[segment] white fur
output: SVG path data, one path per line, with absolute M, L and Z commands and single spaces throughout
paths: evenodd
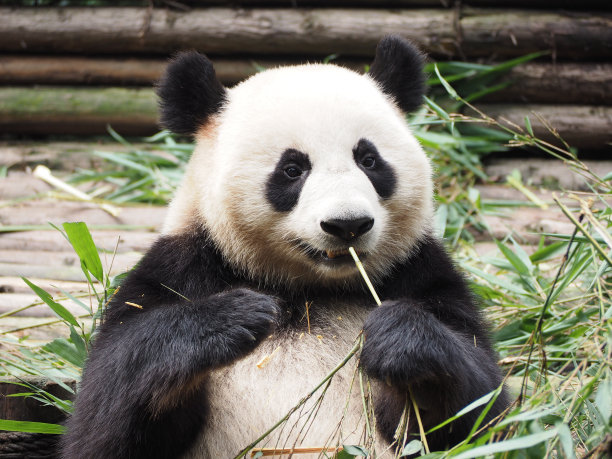
M 207 458 L 231 458 L 283 418 L 305 395 L 309 394 L 348 353 L 354 343 L 364 318 L 363 314 L 355 315 L 354 305 L 336 305 L 317 305 L 330 311 L 327 318 L 328 325 L 324 329 L 312 327 L 309 334 L 305 319 L 303 331 L 285 332 L 273 335 L 248 356 L 232 365 L 213 372 L 208 381 L 210 406 L 210 414 L 199 441 L 186 457 L 190 459 Z M 364 445 L 379 458 L 392 457 L 385 442 L 376 434 L 368 440 L 355 357 L 335 375 L 318 408 L 316 406 L 324 390 L 317 391 L 308 402 L 282 425 L 256 447 L 262 448 L 333 447 L 345 444 Z M 266 355 L 271 358 L 261 369 L 256 366 Z M 324 456 L 299 454 L 295 459 L 305 459 Z M 374 390 L 377 383 L 371 380 Z
M 273 284 L 281 282 L 327 284 L 359 281 L 354 267 L 332 268 L 314 262 L 295 245 L 300 240 L 319 250 L 338 249 L 338 243 L 320 228 L 320 222 L 327 219 L 366 216 L 376 219 L 372 230 L 357 240 L 355 249 L 368 253 L 364 265 L 373 278 L 381 277 L 393 264 L 406 258 L 416 242 L 430 227 L 432 212 L 431 168 L 427 158 L 407 126 L 403 115 L 372 79 L 333 65 L 306 65 L 269 70 L 256 75 L 229 91 L 228 102 L 222 112 L 199 132 L 197 146 L 182 185 L 171 205 L 164 232 L 172 234 L 185 231 L 197 224 L 203 224 L 231 263 L 257 281 Z M 265 198 L 265 184 L 282 153 L 289 148 L 294 148 L 310 156 L 312 168 L 296 206 L 288 213 L 275 212 Z M 381 200 L 365 175 L 354 162 L 352 149 L 362 137 L 371 141 L 385 160 L 393 166 L 397 179 L 396 191 L 389 200 Z

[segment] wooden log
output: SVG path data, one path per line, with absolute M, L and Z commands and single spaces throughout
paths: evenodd
M 111 215 L 95 203 L 80 201 L 40 199 L 31 201 L 17 202 L 12 205 L 3 205 L 0 209 L 0 220 L 1 226 L 21 226 L 45 224 L 49 222 L 57 225 L 67 221 L 83 221 L 91 225 L 118 227 L 117 231 L 121 231 L 121 226 L 136 227 L 142 230 L 158 230 L 161 226 L 166 213 L 166 208 L 162 206 L 145 205 L 115 206 L 118 211 L 116 216 Z M 32 193 L 29 189 L 30 184 L 36 184 L 38 179 L 26 173 L 12 173 L 0 183 L 0 194 L 5 189 L 21 186 L 21 195 L 26 196 Z M 10 193 L 14 195 L 18 193 Z
M 373 55 L 376 43 L 384 32 L 403 33 L 416 39 L 430 51 L 447 55 L 453 54 L 453 13 L 445 10 L 427 10 L 403 11 L 326 9 L 301 10 L 295 9 L 260 9 L 240 10 L 225 8 L 196 9 L 187 13 L 162 9 L 124 8 L 48 8 L 18 9 L 0 8 L 0 50 L 15 52 L 49 52 L 124 53 L 171 53 L 180 49 L 194 48 L 207 53 L 264 53 L 326 55 L 337 52 L 349 55 Z
M 348 7 L 352 8 L 365 7 L 393 8 L 404 7 L 418 7 L 425 6 L 432 7 L 451 8 L 459 4 L 468 5 L 491 6 L 499 7 L 504 6 L 528 8 L 541 7 L 547 7 L 551 9 L 612 9 L 609 0 L 584 0 L 580 2 L 573 0 L 182 0 L 174 2 L 163 0 L 153 0 L 153 5 L 162 7 L 166 6 L 181 10 L 194 7 L 227 6 L 236 7 L 313 7 Z M 87 6 L 91 5 L 91 0 L 38 0 L 38 5 L 55 6 Z M 144 0 L 121 0 L 121 6 L 149 6 L 151 2 Z M 16 6 L 31 5 L 32 1 L 4 0 L 5 4 Z M 116 6 L 118 2 L 111 0 L 97 0 L 96 6 Z
M 0 383 L 0 419 L 5 419 L 54 423 L 60 422 L 64 419 L 65 415 L 55 408 L 50 406 L 45 406 L 32 398 L 12 397 L 8 395 L 19 393 L 27 392 L 27 389 L 19 385 L 6 381 Z M 34 386 L 42 388 L 57 397 L 64 399 L 72 399 L 72 394 L 67 391 L 56 383 L 49 381 L 43 381 L 29 377 L 23 380 Z M 76 385 L 73 380 L 66 383 L 74 389 Z
M 13 293 L 2 293 L 0 296 L 0 314 L 5 314 L 33 304 L 37 304 L 35 305 L 6 317 L 45 317 L 53 319 L 57 317 L 47 304 L 38 304 L 42 302 L 39 297 L 33 293 L 29 294 Z M 75 316 L 82 315 L 87 313 L 84 308 L 70 300 L 60 301 L 64 307 Z M 91 300 L 87 297 L 83 297 L 83 292 L 70 292 L 72 295 L 76 294 L 84 304 L 92 304 L 95 310 L 98 304 L 96 299 L 92 297 Z M 5 331 L 9 329 L 4 322 L 4 316 L 1 323 L 1 331 Z
M 66 241 L 58 231 L 49 227 L 49 230 L 26 231 L 7 233 L 0 233 L 0 250 L 49 251 L 64 251 L 70 249 Z M 155 233 L 144 231 L 125 231 L 91 230 L 93 239 L 99 249 L 112 254 L 117 246 L 119 252 L 127 252 L 132 251 L 144 253 L 159 236 Z M 69 280 L 82 281 L 82 274 L 78 268 L 76 279 L 64 279 Z M 32 273 L 28 277 L 48 278 L 45 276 L 38 276 Z M 6 273 L 3 275 L 11 277 L 22 275 L 18 273 L 13 275 Z
M 60 268 L 67 267 L 76 267 L 80 269 L 80 265 L 78 257 L 73 250 L 57 251 L 44 250 L 42 251 L 26 251 L 13 249 L 3 250 L 0 256 L 0 264 L 4 263 L 25 266 L 35 264 L 38 268 L 43 266 Z M 130 269 L 140 260 L 142 253 L 136 252 L 124 252 L 116 254 L 106 253 L 101 253 L 100 257 L 105 274 L 110 268 L 110 275 L 114 276 Z M 85 280 L 84 276 L 81 272 L 81 278 L 76 280 Z
M 150 87 L 160 76 L 168 61 L 164 59 L 118 59 L 60 56 L 56 57 L 40 56 L 18 56 L 2 55 L 0 59 L 0 84 L 10 85 L 39 84 L 45 85 L 54 84 L 138 85 Z M 484 100 L 502 102 L 595 104 L 600 105 L 612 105 L 612 63 L 560 63 L 532 62 L 515 67 L 499 81 L 512 83 L 506 88 L 491 94 Z M 230 86 L 249 77 L 262 68 L 272 68 L 283 65 L 294 65 L 305 62 L 304 60 L 262 59 L 235 59 L 219 58 L 214 60 L 217 76 L 226 85 Z M 364 59 L 350 60 L 342 59 L 333 62 L 362 73 L 369 62 Z
M 510 123 L 517 125 L 525 129 L 525 115 L 529 117 L 535 136 L 561 146 L 563 145 L 540 120 L 538 116 L 547 121 L 570 146 L 585 149 L 596 149 L 601 150 L 609 148 L 609 144 L 612 140 L 612 108 L 599 106 L 557 105 L 529 105 L 521 106 L 506 104 L 479 104 L 478 108 L 488 115 L 515 129 Z
M 37 84 L 46 85 L 81 85 L 151 86 L 159 79 L 168 63 L 168 58 L 153 59 L 121 58 L 94 58 L 66 56 L 18 55 L 0 55 L 0 84 L 11 85 Z M 216 74 L 220 81 L 229 86 L 236 84 L 263 69 L 287 65 L 295 65 L 314 61 L 312 59 L 290 60 L 253 57 L 252 59 L 238 59 L 216 58 L 214 62 Z M 362 73 L 370 62 L 364 59 L 360 60 L 339 59 L 332 62 Z
M 87 283 L 84 281 L 80 282 L 62 281 L 38 278 L 31 278 L 29 280 L 54 296 L 59 296 L 62 290 L 68 292 L 81 292 L 86 293 L 88 292 Z M 28 285 L 19 277 L 11 277 L 5 276 L 0 279 L 0 293 L 21 294 L 29 294 L 33 292 Z
M 612 53 L 612 15 L 607 13 L 595 14 L 579 12 L 555 12 L 465 8 L 461 11 L 459 44 L 466 56 L 508 57 L 513 55 L 529 53 L 544 50 L 550 50 L 553 56 L 580 60 L 584 60 L 590 57 L 608 59 Z
M 125 135 L 151 135 L 157 131 L 157 100 L 151 89 L 144 90 L 116 88 L 90 89 L 76 88 L 38 88 L 34 90 L 26 88 L 0 88 L 0 132 L 6 133 L 53 134 L 105 134 L 107 124 L 112 126 Z
M 74 172 L 78 169 L 98 169 L 104 161 L 100 158 L 92 155 L 92 151 L 96 150 L 119 151 L 125 151 L 125 147 L 115 144 L 111 146 L 101 143 L 84 144 L 63 142 L 6 142 L 0 142 L 0 167 L 6 167 L 14 172 L 17 169 L 33 168 L 37 165 L 41 164 L 51 169 L 69 172 Z M 7 177 L 0 182 L 0 199 L 8 200 L 23 197 L 26 190 L 29 196 L 51 190 L 51 186 L 29 174 L 21 178 L 27 181 L 27 187 L 20 188 L 15 184 L 9 184 L 11 180 Z M 144 148 L 141 144 L 135 148 Z
M 520 171 L 523 182 L 529 185 L 557 189 L 589 191 L 588 183 L 583 176 L 569 168 L 560 160 L 531 158 L 527 160 L 520 158 L 501 157 L 492 155 L 485 160 L 484 169 L 487 175 L 493 180 L 505 182 L 507 176 L 515 170 Z M 608 160 L 583 161 L 591 171 L 600 177 L 606 176 L 612 169 L 612 161 Z
M 94 133 L 105 134 L 107 122 L 122 134 L 156 132 L 156 103 L 153 89 L 130 89 L 109 88 L 105 89 L 67 88 L 42 89 L 0 88 L 0 132 L 15 133 L 72 134 Z M 603 149 L 612 139 L 612 108 L 603 106 L 565 105 L 546 105 L 480 104 L 481 110 L 494 117 L 503 117 L 519 125 L 524 126 L 523 117 L 533 112 L 539 113 L 548 120 L 564 139 L 574 147 L 590 149 Z M 532 114 L 531 119 L 536 136 L 551 140 L 548 130 Z
M 51 57 L 43 55 L 23 56 L 1 55 L 0 60 L 0 84 L 41 84 L 45 85 L 66 84 L 106 85 L 113 84 L 120 86 L 133 85 L 152 85 L 161 75 L 168 61 L 164 59 L 137 59 L 133 58 L 123 59 L 90 58 L 78 57 Z
M 114 53 L 170 53 L 180 49 L 193 48 L 212 54 L 254 54 L 273 53 L 285 55 L 327 55 L 335 52 L 347 56 L 371 56 L 380 37 L 387 33 L 396 33 L 412 39 L 434 56 L 451 56 L 461 54 L 457 48 L 468 56 L 495 56 L 504 57 L 522 55 L 535 50 L 553 50 L 556 56 L 583 59 L 609 57 L 612 49 L 612 14 L 603 12 L 592 13 L 527 11 L 503 9 L 464 9 L 458 18 L 454 10 L 430 9 L 401 10 L 363 9 L 243 9 L 211 8 L 182 12 L 159 9 L 125 8 L 44 8 L 22 9 L 0 8 L 0 51 L 23 52 Z
M 531 62 L 521 65 L 514 68 L 499 81 L 501 82 L 510 82 L 509 86 L 503 90 L 491 94 L 484 99 L 488 101 L 535 103 L 612 105 L 612 64 L 608 63 L 535 63 Z

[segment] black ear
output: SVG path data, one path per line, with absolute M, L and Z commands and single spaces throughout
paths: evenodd
M 226 89 L 217 79 L 212 63 L 207 57 L 194 51 L 179 53 L 169 64 L 164 75 L 157 84 L 157 94 L 160 99 L 160 124 L 174 133 L 193 135 L 207 121 L 210 116 L 219 111 L 226 99 Z
M 401 110 L 407 113 L 416 110 L 422 105 L 425 92 L 425 76 L 423 72 L 425 57 L 414 45 L 397 35 L 390 35 L 382 38 L 377 47 L 375 57 L 368 74 L 379 83 L 383 92 L 394 98 Z

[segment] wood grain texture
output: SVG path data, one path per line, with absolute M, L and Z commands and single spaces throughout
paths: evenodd
M 0 51 L 21 52 L 54 52 L 115 54 L 136 53 L 168 54 L 181 49 L 195 49 L 212 54 L 263 54 L 324 56 L 335 52 L 347 56 L 372 56 L 377 42 L 383 34 L 396 33 L 413 40 L 433 56 L 492 56 L 505 57 L 522 55 L 537 50 L 550 50 L 558 57 L 583 59 L 609 57 L 612 47 L 612 14 L 606 12 L 544 11 L 536 10 L 464 8 L 460 10 L 438 9 L 290 9 L 243 9 L 215 8 L 197 9 L 187 12 L 129 7 L 125 8 L 0 8 Z

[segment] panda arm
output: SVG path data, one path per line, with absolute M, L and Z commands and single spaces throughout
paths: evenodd
M 424 422 L 429 428 L 443 421 L 476 399 L 498 387 L 502 380 L 484 323 L 464 280 L 456 270 L 439 241 L 432 239 L 423 243 L 415 254 L 402 266 L 398 267 L 393 279 L 381 289 L 381 297 L 389 299 L 369 315 L 364 326 L 365 342 L 360 363 L 370 375 L 387 383 L 386 394 L 381 403 L 381 426 L 387 426 L 387 436 L 392 436 L 410 389 L 422 410 Z M 479 414 L 477 410 L 432 435 L 433 447 L 444 448 L 445 444 L 436 444 L 436 439 L 452 444 L 463 439 Z M 500 412 L 508 403 L 503 392 L 488 415 L 488 419 Z
M 125 281 L 114 298 L 96 337 L 77 396 L 74 412 L 68 422 L 67 432 L 62 441 L 62 457 L 69 458 L 114 458 L 177 457 L 187 450 L 203 424 L 205 415 L 205 396 L 202 386 L 207 370 L 227 364 L 251 351 L 269 332 L 276 318 L 278 308 L 273 298 L 247 289 L 234 289 L 214 294 L 221 284 L 208 276 L 218 276 L 208 268 L 204 267 L 212 258 L 202 259 L 201 246 L 165 239 L 156 244 Z M 200 269 L 194 270 L 193 263 L 198 263 Z

